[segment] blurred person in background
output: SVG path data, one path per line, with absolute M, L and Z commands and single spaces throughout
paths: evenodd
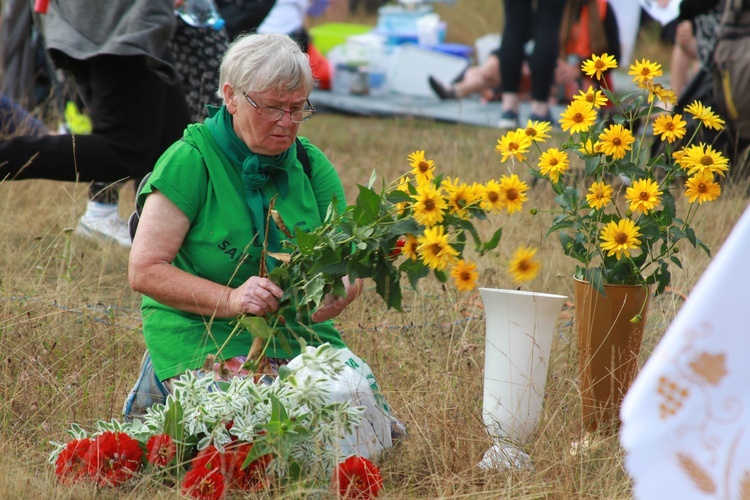
M 568 0 L 562 17 L 560 33 L 559 54 L 554 71 L 554 83 L 548 90 L 548 94 L 559 102 L 566 102 L 580 90 L 586 90 L 590 84 L 598 89 L 598 82 L 585 77 L 581 70 L 581 63 L 593 54 L 601 54 L 605 52 L 618 58 L 620 57 L 620 42 L 617 21 L 614 13 L 606 0 Z M 485 100 L 494 100 L 498 98 L 497 91 L 501 85 L 500 66 L 500 47 L 492 52 L 482 65 L 469 67 L 459 80 L 450 85 L 445 85 L 430 75 L 428 82 L 436 95 L 442 99 L 453 99 L 462 98 L 475 93 L 480 93 Z M 519 95 L 531 88 L 531 73 L 528 61 L 522 64 L 522 80 Z
M 565 0 L 504 0 L 504 25 L 502 42 L 499 55 L 500 63 L 500 83 L 502 94 L 502 112 L 499 127 L 505 129 L 512 129 L 518 127 L 519 92 L 521 84 L 522 69 L 525 58 L 524 47 L 529 40 L 533 40 L 534 48 L 529 60 L 531 79 L 531 120 L 552 121 L 549 106 L 549 92 L 555 78 L 555 65 L 549 62 L 557 60 L 559 51 L 559 34 Z
M 38 178 L 65 181 L 98 181 L 91 185 L 86 211 L 76 227 L 76 233 L 114 241 L 123 246 L 131 246 L 126 222 L 118 215 L 117 190 L 105 189 L 109 184 L 131 178 L 138 179 L 151 170 L 157 158 L 169 145 L 180 137 L 190 118 L 183 90 L 173 66 L 168 46 L 174 30 L 174 7 L 182 0 L 77 0 L 68 2 L 51 2 L 46 17 L 44 31 L 47 49 L 54 64 L 72 77 L 78 94 L 90 114 L 93 129 L 90 135 L 59 134 L 39 137 L 25 136 L 0 141 L 0 177 L 16 180 Z

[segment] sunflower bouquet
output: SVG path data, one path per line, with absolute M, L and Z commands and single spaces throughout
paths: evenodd
M 709 248 L 697 238 L 693 225 L 700 205 L 717 199 L 721 193 L 720 179 L 729 169 L 729 160 L 711 145 L 696 140 L 701 129 L 723 130 L 724 121 L 708 107 L 696 101 L 684 108 L 687 116 L 667 110 L 677 100 L 674 92 L 654 80 L 663 74 L 660 64 L 645 60 L 637 61 L 628 69 L 638 90 L 618 96 L 609 89 L 602 74 L 617 67 L 617 61 L 611 56 L 604 54 L 582 62 L 582 71 L 602 83 L 602 88 L 580 91 L 562 113 L 559 124 L 569 136 L 560 147 L 542 147 L 552 126 L 549 122 L 529 121 L 527 127 L 511 131 L 501 137 L 496 148 L 504 161 L 518 161 L 525 164 L 533 177 L 550 182 L 558 208 L 546 235 L 557 232 L 565 254 L 578 260 L 575 277 L 589 282 L 602 294 L 604 284 L 632 284 L 655 285 L 657 295 L 671 283 L 670 262 L 680 267 L 679 244 L 683 239 L 710 254 Z M 678 216 L 679 196 L 687 199 L 686 213 Z M 538 162 L 533 163 L 528 159 L 532 148 L 539 152 Z M 571 161 L 578 157 L 584 169 L 571 169 Z M 687 119 L 692 119 L 696 125 L 692 133 L 688 133 Z
M 402 277 L 406 277 L 411 286 L 416 287 L 419 280 L 433 273 L 442 283 L 451 278 L 458 290 L 470 290 L 476 287 L 478 276 L 476 265 L 463 255 L 470 245 L 479 255 L 494 249 L 500 241 L 503 229 L 496 229 L 488 240 L 483 239 L 474 223 L 504 210 L 511 214 L 520 210 L 528 187 L 514 174 L 480 183 L 470 183 L 436 173 L 435 161 L 426 158 L 424 151 L 418 150 L 408 155 L 410 171 L 395 181 L 374 188 L 377 181 L 374 172 L 366 186 L 360 185 L 357 201 L 338 214 L 332 207 L 324 224 L 309 233 L 298 231 L 284 242 L 289 253 L 272 255 L 283 262 L 269 274 L 286 292 L 280 303 L 295 302 L 299 312 L 305 313 L 319 304 L 326 292 L 343 293 L 342 279 L 372 278 L 377 291 L 389 308 L 401 309 Z

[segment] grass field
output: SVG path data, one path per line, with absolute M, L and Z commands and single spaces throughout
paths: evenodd
M 505 269 L 512 252 L 521 244 L 537 245 L 543 265 L 540 275 L 522 289 L 570 296 L 558 320 L 549 371 L 544 410 L 537 432 L 525 448 L 534 461 L 531 469 L 483 472 L 476 465 L 492 442 L 485 432 L 481 417 L 485 327 L 483 306 L 478 292 L 461 293 L 426 278 L 418 290 L 405 292 L 404 313 L 387 311 L 372 287 L 339 318 L 339 326 L 352 350 L 370 363 L 395 413 L 407 426 L 411 437 L 379 463 L 386 482 L 383 498 L 630 498 L 631 483 L 623 468 L 623 454 L 616 437 L 584 434 L 580 418 L 571 276 L 575 263 L 563 255 L 555 238 L 546 241 L 544 234 L 551 217 L 552 191 L 542 184 L 531 190 L 522 214 L 496 216 L 481 228 L 489 233 L 500 224 L 505 232 L 498 250 L 479 259 L 481 287 L 516 288 Z M 178 499 L 179 492 L 144 480 L 128 488 L 97 491 L 93 486 L 57 486 L 52 466 L 46 462 L 51 441 L 66 440 L 65 430 L 73 421 L 85 426 L 99 419 L 118 418 L 124 398 L 135 378 L 144 346 L 140 330 L 139 296 L 130 290 L 126 278 L 128 250 L 77 237 L 71 232 L 86 205 L 86 185 L 38 180 L 0 183 L 0 353 L 0 498 L 58 498 L 81 499 L 133 498 Z M 494 151 L 498 130 L 407 119 L 373 119 L 321 114 L 302 126 L 301 135 L 307 136 L 326 153 L 339 170 L 349 197 L 355 197 L 357 183 L 365 183 L 374 169 L 386 181 L 408 171 L 407 154 L 423 148 L 441 172 L 471 182 L 496 178 L 507 171 Z M 673 291 L 652 299 L 641 359 L 646 360 L 710 260 L 704 253 L 686 247 L 681 255 L 684 269 L 673 269 Z M 727 186 L 720 200 L 703 207 L 696 232 L 715 253 L 746 205 L 744 186 Z M 123 191 L 121 209 L 125 216 L 132 208 L 132 189 Z M 465 15 L 460 22 L 470 26 L 487 17 Z M 575 454 L 572 444 L 588 438 L 592 444 Z M 539 215 L 530 215 L 528 208 L 539 208 Z

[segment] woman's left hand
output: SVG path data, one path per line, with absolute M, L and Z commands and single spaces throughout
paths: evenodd
M 359 296 L 364 286 L 364 282 L 361 278 L 350 283 L 349 277 L 344 277 L 343 281 L 346 293 L 346 296 L 335 296 L 329 293 L 324 297 L 323 301 L 316 311 L 311 316 L 312 321 L 317 323 L 331 319 L 337 316 L 352 302 Z

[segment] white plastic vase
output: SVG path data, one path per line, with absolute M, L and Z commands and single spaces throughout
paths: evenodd
M 486 328 L 483 411 L 483 418 L 489 434 L 499 443 L 524 444 L 535 430 L 542 410 L 551 347 L 555 325 L 566 296 L 510 290 L 479 288 L 485 308 Z M 506 465 L 519 466 L 529 458 L 521 450 L 499 444 L 487 453 L 481 466 L 496 467 L 500 461 Z

